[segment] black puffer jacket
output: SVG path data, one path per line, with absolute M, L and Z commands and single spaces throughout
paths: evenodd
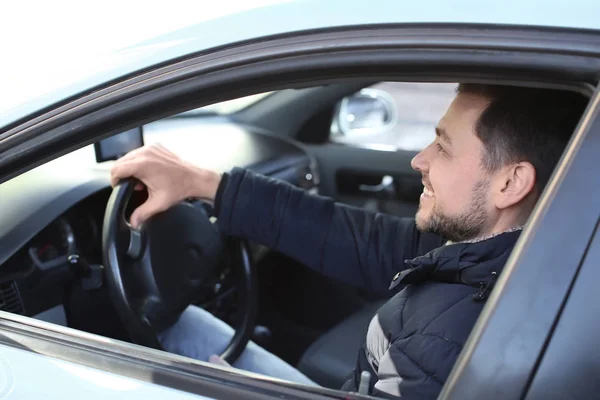
M 395 294 L 377 313 L 370 325 L 364 346 L 359 352 L 356 370 L 342 389 L 356 392 L 362 370 L 371 372 L 370 393 L 379 396 L 421 399 L 436 399 L 479 314 L 496 277 L 504 265 L 518 237 L 519 232 L 507 233 L 477 243 L 444 245 L 443 239 L 435 235 L 418 233 L 413 219 L 392 217 L 334 203 L 331 199 L 311 195 L 286 183 L 264 177 L 243 169 L 235 169 L 225 176 L 219 188 L 215 205 L 220 228 L 228 234 L 243 237 L 283 253 L 328 276 L 377 292 L 391 289 Z

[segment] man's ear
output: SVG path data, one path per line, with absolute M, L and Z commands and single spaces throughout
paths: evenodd
M 536 172 L 534 166 L 528 162 L 519 162 L 505 167 L 500 170 L 497 177 L 497 184 L 494 193 L 494 205 L 499 209 L 505 209 L 521 202 L 534 190 L 536 179 Z

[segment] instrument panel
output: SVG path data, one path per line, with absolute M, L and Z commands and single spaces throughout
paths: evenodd
M 108 189 L 97 193 L 81 202 L 53 221 L 38 233 L 20 250 L 11 257 L 0 269 L 0 298 L 5 291 L 15 298 L 15 308 L 5 310 L 31 316 L 49 308 L 63 303 L 67 288 L 81 277 L 81 265 L 101 265 L 101 226 L 104 210 L 110 193 Z M 73 256 L 80 258 L 80 264 L 70 262 Z

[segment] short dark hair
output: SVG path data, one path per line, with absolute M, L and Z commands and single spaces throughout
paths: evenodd
M 536 171 L 536 188 L 541 192 L 550 177 L 581 117 L 588 101 L 582 94 L 560 90 L 483 84 L 461 83 L 456 92 L 480 95 L 489 99 L 490 103 L 479 117 L 475 128 L 476 134 L 483 143 L 485 152 L 481 163 L 490 173 L 509 163 L 528 161 L 533 165 Z

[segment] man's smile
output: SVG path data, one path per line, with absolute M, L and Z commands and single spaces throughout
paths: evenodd
M 433 191 L 426 182 L 422 182 L 423 184 L 423 191 L 420 197 L 422 198 L 420 199 L 426 198 L 430 198 L 434 197 L 434 193 Z

